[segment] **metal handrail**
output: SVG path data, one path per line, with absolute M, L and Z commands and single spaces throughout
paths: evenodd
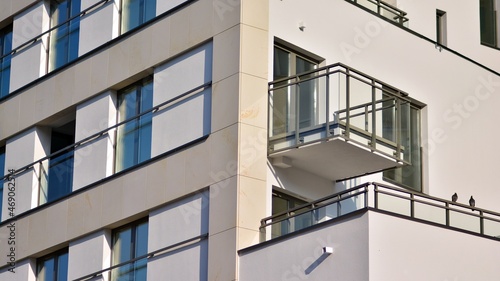
M 485 228 L 484 221 L 492 221 L 500 224 L 500 213 L 451 201 L 421 193 L 380 183 L 371 182 L 362 184 L 339 193 L 333 194 L 306 204 L 267 217 L 261 220 L 261 224 L 260 228 L 261 232 L 268 227 L 307 213 L 312 213 L 318 209 L 330 205 L 337 204 L 342 201 L 363 194 L 365 195 L 364 205 L 355 209 L 357 210 L 364 210 L 371 208 L 389 213 L 407 216 L 411 218 L 436 223 L 432 220 L 422 218 L 415 214 L 415 203 L 423 204 L 444 210 L 444 219 L 445 223 L 437 223 L 453 229 L 465 230 L 471 232 L 484 236 L 499 239 L 500 237 L 485 234 Z M 379 196 L 381 194 L 409 201 L 410 203 L 409 215 L 399 212 L 386 209 L 379 205 Z M 479 227 L 478 231 L 474 231 L 454 225 L 450 222 L 451 212 L 455 212 L 479 219 Z M 368 201 L 368 196 L 373 191 L 373 206 Z M 294 212 L 305 208 L 305 211 L 298 213 Z M 312 225 L 317 224 L 322 222 L 314 221 Z M 341 197 L 350 192 L 349 196 Z M 340 213 L 336 215 L 339 217 Z
M 269 91 L 288 87 L 293 85 L 328 76 L 332 74 L 341 73 L 353 78 L 368 85 L 372 86 L 372 85 L 386 93 L 390 94 L 399 98 L 403 98 L 409 95 L 409 94 L 402 90 L 401 90 L 394 86 L 384 82 L 376 78 L 356 69 L 339 62 L 321 67 L 308 71 L 275 80 L 268 83 L 269 87 Z M 300 77 L 311 75 L 311 73 L 315 75 L 304 79 Z M 340 69 L 330 70 L 337 67 L 345 69 L 345 72 Z M 278 86 L 273 86 L 276 84 L 280 84 L 283 82 L 287 82 L 287 84 L 283 84 Z M 362 79 L 352 74 L 354 73 L 366 79 Z M 327 71 L 325 73 L 317 74 L 323 71 Z M 381 87 L 375 84 L 381 84 Z M 295 81 L 293 82 L 290 81 L 295 79 Z
M 156 254 L 174 249 L 183 246 L 183 245 L 188 246 L 188 244 L 192 243 L 196 241 L 200 242 L 208 238 L 208 233 L 206 233 L 177 243 L 169 246 L 164 247 L 146 254 L 127 261 L 112 266 L 95 272 L 78 278 L 72 281 L 82 281 L 87 280 L 98 277 L 103 273 L 123 266 L 146 258 L 150 259 L 156 255 Z
M 397 19 L 397 22 L 401 24 L 402 24 L 410 20 L 406 16 L 407 14 L 408 13 L 384 1 L 380 0 L 364 0 L 370 3 L 375 5 L 377 8 L 377 14 L 386 17 L 381 13 L 381 9 L 383 9 L 390 12 L 394 14 L 396 16 L 392 19 Z M 345 1 L 352 2 L 353 2 L 359 5 L 358 0 L 347 0 Z
M 157 105 L 148 110 L 134 116 L 116 124 L 98 132 L 70 145 L 63 148 L 51 154 L 31 163 L 20 168 L 12 171 L 8 174 L 0 178 L 0 180 L 5 180 L 15 176 L 33 168 L 36 164 L 40 164 L 44 161 L 49 159 L 60 153 L 73 150 L 78 147 L 94 140 L 98 139 L 106 134 L 111 130 L 115 129 L 120 126 L 124 124 L 137 119 L 147 114 L 154 113 L 158 111 L 162 108 L 175 102 L 182 100 L 203 90 L 207 88 L 211 87 L 212 81 L 209 82 L 194 88 L 182 94 Z
M 39 40 L 44 36 L 57 29 L 65 25 L 71 21 L 79 17 L 83 16 L 89 12 L 95 9 L 99 6 L 105 6 L 103 5 L 111 0 L 100 0 L 100 1 L 92 5 L 78 14 L 72 17 L 60 24 L 53 27 L 29 40 L 13 49 L 9 52 L 8 53 L 1 56 L 0 55 L 0 60 L 4 59 L 6 57 L 14 54 L 20 51 L 26 47 L 35 43 Z

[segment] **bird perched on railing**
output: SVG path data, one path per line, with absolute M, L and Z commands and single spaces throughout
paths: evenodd
M 472 208 L 473 206 L 472 210 L 475 210 L 473 209 L 475 206 L 475 200 L 472 195 L 469 200 L 469 204 Z
M 457 202 L 458 198 L 457 192 L 456 194 L 455 192 L 452 196 L 452 202 Z

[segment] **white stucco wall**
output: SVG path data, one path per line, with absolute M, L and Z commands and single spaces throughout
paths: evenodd
M 493 149 L 489 144 L 500 137 L 499 133 L 495 130 L 497 110 L 495 105 L 500 102 L 500 78 L 480 67 L 444 50 L 440 51 L 431 43 L 423 40 L 368 13 L 344 1 L 331 1 L 321 0 L 305 5 L 299 0 L 282 1 L 272 0 L 271 5 L 270 30 L 270 42 L 273 42 L 274 36 L 278 37 L 326 59 L 326 64 L 341 62 L 357 69 L 408 92 L 410 96 L 428 105 L 422 112 L 422 144 L 424 152 L 424 162 L 429 163 L 423 167 L 424 179 L 424 189 L 432 195 L 449 199 L 454 192 L 459 193 L 459 202 L 466 203 L 471 194 L 476 198 L 476 206 L 484 208 L 497 209 L 500 190 L 491 186 L 497 169 L 496 159 L 500 158 L 500 151 Z M 304 22 L 306 27 L 304 31 L 299 31 L 298 22 Z M 269 63 L 269 75 L 272 75 L 272 63 Z M 490 60 L 495 61 L 500 55 L 496 54 Z M 272 58 L 272 43 L 268 49 Z
M 369 280 L 368 241 L 368 215 L 364 215 L 335 224 L 328 224 L 321 228 L 294 236 L 291 238 L 259 247 L 255 250 L 246 251 L 240 254 L 240 281 L 266 280 L 298 281 L 303 280 L 330 280 L 334 281 L 357 280 Z M 333 254 L 326 256 L 322 256 L 322 247 L 333 247 Z

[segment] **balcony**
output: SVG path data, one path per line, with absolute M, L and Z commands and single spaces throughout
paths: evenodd
M 269 147 L 268 154 L 273 164 L 281 168 L 296 167 L 331 180 L 345 179 L 410 164 L 418 148 L 413 139 L 420 139 L 420 134 L 411 115 L 420 110 L 413 106 L 408 94 L 392 86 L 345 65 L 338 63 L 311 71 L 277 80 L 269 83 Z
M 426 223 L 494 239 L 500 241 L 500 213 L 477 208 L 411 191 L 377 183 L 366 183 L 361 185 L 326 197 L 292 209 L 272 215 L 261 220 L 261 242 L 269 240 L 298 231 L 332 220 L 337 219 L 361 210 L 376 210 L 387 214 L 416 220 Z
M 390 4 L 380 0 L 346 0 L 346 1 L 355 3 L 355 4 L 363 7 L 371 11 L 404 27 L 408 27 L 409 19 L 406 17 L 407 13 Z

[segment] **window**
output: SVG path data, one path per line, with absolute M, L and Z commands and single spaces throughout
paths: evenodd
M 446 46 L 447 44 L 447 39 L 446 12 L 440 10 L 436 10 L 436 42 L 440 45 Z
M 480 0 L 480 27 L 481 43 L 485 45 L 498 48 L 499 46 L 498 41 L 499 31 L 498 29 L 499 15 L 496 10 L 500 4 L 500 0 Z
M 9 94 L 10 77 L 11 57 L 10 53 L 12 50 L 12 26 L 10 26 L 1 30 L 0 31 L 0 57 L 4 57 L 0 61 L 0 98 L 5 96 Z
M 422 164 L 420 130 L 420 108 L 412 104 L 407 106 L 402 106 L 401 109 L 403 112 L 401 115 L 401 142 L 404 149 L 403 158 L 411 164 L 401 167 L 386 171 L 383 174 L 383 179 L 412 190 L 418 191 L 422 191 Z M 395 128 L 393 115 L 388 111 L 383 111 L 383 118 L 384 128 Z M 385 138 L 391 140 L 395 138 L 393 130 L 384 129 L 383 134 Z M 385 103 L 383 107 L 387 107 Z
M 316 123 L 317 107 L 316 85 L 314 79 L 309 81 L 300 83 L 300 87 L 289 87 L 275 90 L 273 96 L 273 135 L 290 132 L 295 130 L 295 118 L 298 118 L 299 129 L 312 126 Z M 280 46 L 275 46 L 274 51 L 274 70 L 273 79 L 277 80 L 316 69 L 318 65 L 317 62 L 302 55 Z M 296 109 L 296 103 L 298 103 L 298 117 L 294 117 Z M 302 81 L 310 76 L 301 76 Z M 280 83 L 274 85 L 279 88 Z M 284 86 L 288 81 L 283 81 Z
M 53 201 L 68 194 L 72 191 L 74 155 L 74 150 L 70 149 L 69 151 L 63 151 L 52 156 L 48 161 L 48 169 L 45 175 L 45 181 L 41 182 L 40 204 L 42 204 Z M 73 144 L 75 139 L 75 120 L 62 126 L 52 129 L 51 136 L 51 154 Z
M 68 280 L 68 250 L 66 249 L 55 253 L 41 258 L 37 260 L 37 281 L 64 281 Z
M 152 19 L 156 16 L 156 0 L 123 0 L 122 9 L 122 19 L 121 32 L 124 33 Z
M 51 8 L 51 28 L 52 28 L 61 24 L 64 24 L 50 33 L 50 47 L 49 72 L 64 65 L 78 57 L 79 32 L 80 22 L 80 17 L 76 15 L 80 13 L 81 0 L 52 0 L 50 10 Z M 67 23 L 69 19 L 76 16 L 77 17 Z
M 112 264 L 115 265 L 123 263 L 147 254 L 148 242 L 148 221 L 140 221 L 116 230 L 113 233 Z M 111 281 L 141 281 L 146 280 L 147 274 L 147 259 L 146 257 L 124 265 L 114 269 L 111 272 Z
M 312 218 L 309 212 L 304 213 L 306 214 L 296 216 L 296 217 L 289 221 L 285 220 L 279 223 L 272 225 L 272 237 L 278 237 L 285 234 L 305 228 L 312 225 Z M 288 210 L 294 208 L 298 207 L 307 203 L 307 202 L 296 197 L 276 191 L 273 191 L 272 198 L 272 216 L 277 214 Z M 275 218 L 278 220 L 282 219 L 286 217 L 286 215 Z M 306 210 L 298 210 L 301 212 Z
M 122 125 L 118 128 L 116 158 L 116 172 L 123 170 L 149 159 L 151 155 L 152 121 L 152 112 L 132 120 Z M 119 92 L 118 103 L 118 115 L 119 123 L 152 109 L 153 99 L 153 80 L 148 78 L 125 89 Z
M 4 182 L 3 178 L 5 175 L 5 147 L 0 147 L 0 219 L 1 217 L 1 216 L 3 208 L 2 201 L 3 203 L 3 192 Z

